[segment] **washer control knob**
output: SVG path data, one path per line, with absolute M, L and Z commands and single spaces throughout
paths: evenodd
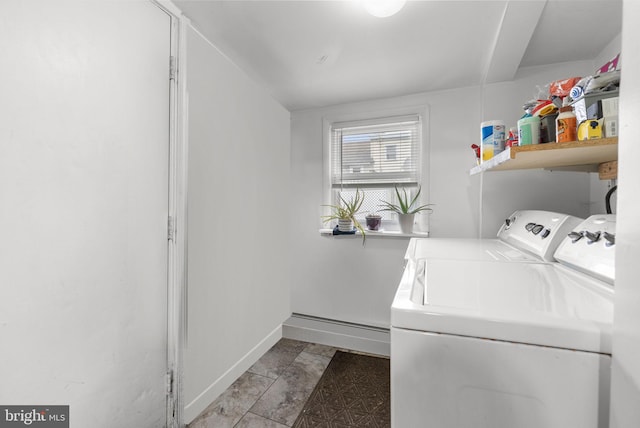
M 571 231 L 568 235 L 571 239 L 572 243 L 576 243 L 578 241 L 583 238 L 583 234 L 580 232 Z
M 603 236 L 606 241 L 605 246 L 610 246 L 615 245 L 615 234 L 607 233 L 609 232 L 605 232 L 604 231 Z
M 541 236 L 543 239 L 548 237 L 550 235 L 551 231 L 551 230 L 547 228 L 542 231 Z
M 585 231 L 585 233 L 584 233 L 587 239 L 587 243 L 590 244 L 592 244 L 596 242 L 600 239 L 601 233 L 600 231 L 596 232 L 593 232 Z

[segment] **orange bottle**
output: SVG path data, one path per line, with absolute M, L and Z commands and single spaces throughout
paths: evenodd
M 556 120 L 556 142 L 562 142 L 577 141 L 577 120 L 571 106 L 564 106 L 560 108 L 560 112 Z

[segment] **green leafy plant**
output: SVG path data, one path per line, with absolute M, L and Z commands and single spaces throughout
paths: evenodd
M 419 185 L 417 193 L 409 202 L 409 195 L 406 189 L 402 187 L 402 192 L 395 185 L 395 190 L 399 204 L 395 204 L 387 201 L 380 201 L 383 203 L 381 211 L 392 211 L 398 214 L 415 214 L 422 211 L 433 211 L 430 207 L 433 204 L 427 204 L 419 206 L 415 206 L 421 193 L 421 188 Z
M 323 205 L 332 208 L 332 214 L 326 216 L 322 216 L 323 222 L 328 222 L 334 220 L 338 220 L 342 219 L 351 220 L 358 231 L 360 231 L 363 237 L 363 245 L 365 238 L 365 230 L 355 217 L 359 211 L 364 200 L 364 192 L 357 189 L 355 195 L 347 200 L 341 195 L 339 197 L 341 202 L 337 205 Z

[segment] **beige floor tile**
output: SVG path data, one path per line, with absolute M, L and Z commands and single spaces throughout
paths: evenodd
M 337 348 L 325 345 L 317 344 L 313 343 L 309 343 L 304 349 L 304 351 L 311 354 L 322 355 L 327 357 L 332 358 L 335 353 Z
M 252 373 L 268 377 L 272 379 L 276 379 L 290 366 L 300 353 L 300 351 L 292 351 L 291 348 L 274 346 L 257 361 L 248 371 Z
M 267 419 L 263 417 L 249 412 L 246 414 L 234 428 L 288 428 L 287 426 L 271 420 Z
M 292 426 L 322 374 L 330 362 L 331 358 L 324 356 L 302 352 L 294 361 L 260 398 L 251 409 L 252 413 L 280 423 L 285 425 Z
M 189 426 L 189 428 L 232 428 L 254 404 L 272 384 L 274 380 L 266 377 L 247 372 L 245 372 L 193 422 Z
M 273 347 L 291 352 L 299 353 L 303 351 L 304 349 L 309 343 L 292 339 L 285 338 L 281 338 Z

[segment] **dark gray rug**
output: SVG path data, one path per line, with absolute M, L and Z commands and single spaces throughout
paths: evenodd
M 293 428 L 325 427 L 329 428 L 356 427 L 390 427 L 390 364 L 389 359 L 337 351 L 328 366 L 294 424 Z

